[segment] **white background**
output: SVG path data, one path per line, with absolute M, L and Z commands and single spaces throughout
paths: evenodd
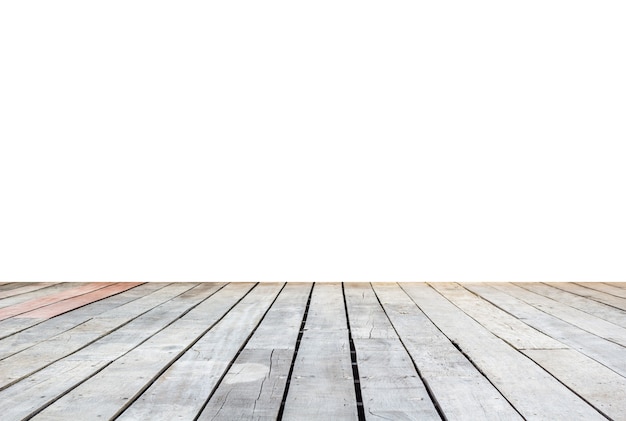
M 626 24 L 623 1 L 234 1 L 6 1 L 0 2 L 0 281 L 626 281 Z

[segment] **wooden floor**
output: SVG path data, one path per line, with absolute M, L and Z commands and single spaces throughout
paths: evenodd
M 84 283 L 0 284 L 0 420 L 76 420 L 275 420 L 463 420 L 502 419 L 588 420 L 603 419 L 626 420 L 626 284 L 593 283 L 587 284 L 410 284 L 381 283 L 377 284 L 181 283 Z

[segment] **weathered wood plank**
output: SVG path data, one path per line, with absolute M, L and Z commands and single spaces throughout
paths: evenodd
M 79 350 L 99 339 L 109 335 L 107 340 L 114 338 L 110 334 L 123 325 L 149 311 L 155 307 L 191 289 L 195 284 L 173 284 L 147 297 L 143 298 L 143 302 L 133 302 L 125 305 L 120 309 L 112 310 L 110 314 L 103 314 L 45 341 L 13 355 L 0 361 L 0 390 L 10 385 L 58 360 Z M 127 326 L 123 331 L 128 331 L 131 326 Z
M 576 283 L 579 285 L 591 289 L 609 294 L 618 297 L 622 298 L 626 298 L 626 290 L 618 287 L 602 283 L 589 282 L 587 283 Z
M 0 290 L 0 307 L 6 307 L 7 298 L 25 294 L 46 288 L 51 287 L 49 286 L 60 285 L 57 283 L 49 283 L 31 283 L 15 288 L 3 291 Z M 46 295 L 45 292 L 44 290 L 44 295 Z
M 379 303 L 370 285 L 361 283 L 345 283 L 345 293 L 351 332 L 356 352 L 364 410 L 367 419 L 419 420 L 437 420 L 441 419 L 405 348 Z
M 626 402 L 622 397 L 625 392 L 612 394 L 606 392 L 612 388 L 619 387 L 626 379 L 590 358 L 573 349 L 558 349 L 562 344 L 549 338 L 548 345 L 555 345 L 544 348 L 536 346 L 546 342 L 546 335 L 527 326 L 517 319 L 458 285 L 444 284 L 437 284 L 430 285 L 463 311 L 497 336 L 503 338 L 514 347 L 529 357 L 564 384 L 604 414 L 608 414 L 615 419 L 620 419 L 620 414 L 626 414 L 623 410 Z M 519 332 L 521 333 L 518 341 L 514 336 Z M 489 311 L 481 311 L 480 307 L 489 308 Z M 524 325 L 527 329 L 521 328 L 520 324 Z M 567 373 L 563 373 L 567 366 Z
M 549 285 L 537 283 L 519 283 L 515 285 L 520 287 L 562 303 L 620 326 L 626 329 L 626 311 L 618 309 L 614 307 L 562 290 L 553 287 Z
M 612 420 L 626 420 L 626 379 L 603 365 L 572 349 L 553 350 L 524 350 L 523 353 L 527 355 L 538 364 L 545 368 L 553 375 Z
M 334 283 L 315 284 L 306 323 L 290 381 L 290 386 L 284 407 L 283 420 L 339 419 L 343 420 L 358 419 L 348 332 L 342 288 L 340 284 Z
M 44 288 L 37 289 L 33 291 L 22 294 L 17 295 L 7 298 L 0 300 L 0 308 L 3 308 L 19 304 L 34 299 L 44 297 L 60 292 L 74 288 L 79 285 L 85 285 L 83 284 L 61 283 L 57 283 Z
M 131 338 L 119 338 L 100 349 L 93 349 L 91 353 L 83 352 L 73 359 L 82 360 L 89 359 L 98 361 L 105 358 L 110 359 L 112 353 L 124 352 L 103 369 L 61 397 L 37 415 L 34 419 L 51 420 L 65 420 L 69 419 L 94 420 L 109 419 L 117 416 L 132 402 L 197 340 L 201 337 L 253 288 L 254 284 L 244 283 L 230 283 L 180 317 L 130 350 L 125 345 Z M 154 318 L 154 323 L 160 323 L 162 316 Z
M 457 284 L 445 283 L 433 283 L 429 285 L 436 290 L 484 327 L 517 349 L 557 349 L 568 348 L 563 343 L 559 342 L 547 335 L 540 332 L 514 317 L 503 311 Z
M 296 284 L 292 283 L 285 286 L 277 299 L 216 390 L 200 416 L 198 421 L 213 420 L 275 420 L 279 412 L 303 315 L 311 289 L 311 284 Z
M 54 294 L 40 298 L 31 300 L 20 304 L 0 309 L 0 320 L 2 320 L 46 306 L 67 299 L 71 298 L 113 285 L 113 283 L 90 283 Z
M 168 284 L 154 283 L 147 283 L 124 292 L 90 304 L 68 313 L 63 314 L 51 319 L 46 319 L 35 325 L 0 340 L 0 360 L 17 353 L 36 344 L 43 342 L 59 334 L 67 331 L 105 312 L 113 309 L 146 296 L 166 286 Z
M 604 420 L 603 416 L 541 368 L 486 329 L 429 286 L 422 284 L 403 284 L 402 287 L 413 300 L 437 327 L 452 341 L 458 345 L 461 349 L 490 381 L 524 417 L 548 420 L 567 419 Z
M 119 416 L 118 420 L 161 420 L 168 421 L 176 418 L 193 420 L 201 411 L 205 403 L 239 350 L 250 336 L 284 285 L 276 283 L 259 284 L 221 320 L 162 374 L 150 387 Z
M 531 305 L 549 314 L 591 333 L 621 345 L 626 346 L 626 329 L 622 327 L 562 303 L 520 287 L 514 284 L 493 284 L 494 287 Z
M 422 378 L 434 397 L 446 418 L 452 420 L 521 420 L 522 418 L 500 393 L 423 313 L 403 290 L 396 284 L 374 283 L 373 287 L 392 324 L 399 335 L 421 374 Z
M 45 339 L 77 325 L 83 322 L 72 323 L 73 319 L 79 320 L 84 316 L 83 321 L 88 320 L 91 316 L 86 315 L 94 315 L 127 303 L 145 295 L 146 291 L 154 291 L 162 287 L 162 284 L 151 283 L 144 284 L 119 294 L 108 297 L 72 311 L 70 314 L 66 314 L 60 315 L 51 319 L 37 318 L 28 319 L 12 318 L 0 321 L 0 340 L 3 341 L 18 334 L 27 334 L 27 332 L 42 332 L 41 340 L 35 340 L 34 343 L 40 342 Z M 7 354 L 2 354 L 2 358 L 21 350 L 21 348 Z M 30 334 L 33 340 L 38 338 L 36 334 Z M 47 328 L 50 327 L 49 334 Z
M 14 316 L 17 318 L 51 318 L 64 313 L 84 306 L 91 303 L 125 291 L 137 287 L 143 283 L 118 283 L 94 291 L 61 301 L 27 312 Z
M 493 284 L 478 284 L 468 283 L 463 286 L 488 301 L 527 324 L 610 368 L 622 376 L 626 376 L 626 358 L 624 358 L 624 347 L 599 337 L 561 320 L 495 288 Z
M 626 299 L 618 297 L 571 283 L 546 283 L 550 286 L 565 291 L 614 307 L 626 311 Z
M 80 383 L 88 380 L 101 370 L 128 353 L 160 333 L 171 330 L 184 316 L 186 312 L 210 301 L 211 297 L 220 286 L 216 284 L 195 286 L 196 287 L 154 308 L 117 330 L 75 353 L 68 356 L 35 373 L 6 389 L 0 392 L 0 401 L 18 400 L 20 404 L 10 407 L 6 413 L 17 419 L 33 415 L 76 387 Z M 132 365 L 123 365 L 128 372 L 132 373 Z M 164 358 L 170 356 L 168 348 L 164 352 Z M 32 402 L 40 402 L 40 406 L 28 405 Z M 76 418 L 84 419 L 87 415 L 83 413 Z M 50 383 L 49 378 L 55 378 Z M 121 379 L 120 385 L 125 384 Z

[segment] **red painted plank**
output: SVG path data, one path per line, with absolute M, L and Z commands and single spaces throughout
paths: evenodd
M 89 283 L 78 287 L 53 294 L 49 296 L 30 300 L 22 303 L 0 309 L 0 320 L 2 320 L 52 304 L 64 300 L 88 293 L 115 284 L 113 283 Z
M 143 283 L 139 282 L 137 283 L 119 283 L 108 286 L 95 291 L 68 299 L 18 315 L 16 318 L 50 318 L 75 309 L 110 296 L 117 294 L 135 287 Z

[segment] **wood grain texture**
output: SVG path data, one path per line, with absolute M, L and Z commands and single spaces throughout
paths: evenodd
M 284 407 L 283 420 L 311 420 L 316 419 L 357 420 L 357 408 L 350 353 L 349 339 L 342 288 L 340 284 L 330 283 L 328 284 L 315 284 L 312 296 L 307 320 L 292 375 L 289 392 Z
M 501 394 L 424 314 L 397 284 L 374 283 L 373 287 L 394 327 L 398 333 L 426 383 L 447 419 L 462 420 L 521 420 L 522 418 Z
M 8 335 L 0 340 L 0 360 L 32 346 L 38 343 L 43 342 L 57 335 L 73 328 L 104 312 L 141 298 L 159 289 L 163 288 L 166 284 L 153 283 L 148 283 L 116 295 L 92 303 L 68 313 L 63 314 L 51 319 L 42 320 L 32 326 L 18 332 Z M 3 321 L 6 322 L 13 319 Z
M 49 295 L 49 291 L 44 289 L 54 286 L 68 287 L 68 284 L 50 283 L 35 283 L 33 284 L 26 284 L 22 286 L 4 291 L 0 290 L 0 308 L 3 308 L 7 306 L 41 296 Z M 40 291 L 40 294 L 34 294 L 36 291 Z M 14 300 L 9 300 L 9 298 L 14 298 Z
M 303 315 L 311 286 L 310 284 L 287 284 L 243 350 L 229 370 L 199 417 L 199 421 L 212 420 L 275 420 L 279 412 Z
M 344 285 L 351 330 L 356 352 L 364 410 L 368 419 L 419 420 L 441 420 L 436 409 L 405 348 L 379 303 L 370 284 L 352 283 Z
M 458 284 L 444 283 L 434 283 L 429 285 L 483 326 L 516 349 L 557 349 L 568 348 L 563 343 L 559 342 L 547 335 L 540 332 L 481 298 Z
M 110 296 L 115 295 L 140 285 L 142 283 L 118 283 L 91 292 L 67 299 L 15 316 L 17 318 L 45 318 L 43 319 L 51 318 Z
M 201 285 L 159 305 L 95 342 L 34 373 L 25 379 L 0 392 L 0 400 L 19 400 L 24 404 L 11 406 L 6 412 L 18 419 L 32 414 L 36 410 L 27 403 L 32 399 L 45 400 L 45 405 L 49 405 L 61 396 L 75 388 L 80 382 L 89 381 L 100 370 L 144 344 L 149 339 L 171 328 L 190 309 L 203 302 L 215 292 L 219 285 Z M 82 419 L 87 415 L 83 413 L 76 416 Z M 48 378 L 55 378 L 53 383 L 46 380 Z M 47 417 L 55 416 L 53 410 Z M 119 380 L 122 385 L 124 380 Z
M 205 283 L 143 284 L 119 293 L 117 284 L 61 284 L 51 285 L 18 283 L 0 285 L 0 291 L 15 291 L 0 301 L 19 313 L 0 321 L 0 419 L 81 420 L 123 419 L 274 420 L 349 419 L 384 420 L 446 419 L 453 420 L 577 419 L 626 419 L 626 346 L 617 343 L 624 340 L 624 284 L 518 283 L 348 284 L 221 284 Z
M 570 283 L 547 283 L 549 286 L 581 296 L 616 308 L 626 311 L 626 299 L 622 298 L 582 286 Z
M 588 283 L 577 283 L 577 284 L 586 288 L 591 289 L 622 298 L 626 298 L 626 291 L 622 288 L 615 286 L 607 284 L 601 283 L 590 282 Z
M 615 308 L 606 304 L 559 289 L 549 285 L 536 283 L 527 283 L 519 284 L 515 284 L 520 287 L 567 305 L 622 327 L 626 329 L 626 311 Z
M 622 327 L 562 303 L 520 287 L 514 284 L 496 284 L 494 287 L 531 305 L 572 325 L 603 338 L 626 347 L 626 329 Z
M 31 300 L 12 306 L 0 309 L 0 320 L 2 320 L 40 308 L 71 298 L 113 285 L 115 283 L 89 283 L 50 295 L 44 297 Z
M 54 420 L 65 420 L 73 418 L 84 420 L 97 420 L 115 417 L 124 411 L 128 405 L 141 395 L 154 381 L 196 341 L 201 337 L 240 300 L 247 294 L 254 285 L 247 283 L 227 285 L 172 322 L 129 351 L 125 351 L 105 368 L 63 396 L 39 414 L 33 419 Z M 100 359 L 108 357 L 111 353 L 111 347 L 124 346 L 129 338 L 121 338 L 106 345 L 108 349 L 96 349 L 89 355 L 81 356 L 82 359 Z M 163 318 L 157 317 L 155 322 Z
M 603 420 L 604 416 L 530 360 L 479 324 L 432 288 L 423 284 L 407 284 L 402 287 L 413 300 L 450 340 L 457 344 L 468 357 L 520 413 L 523 417 L 543 420 L 568 419 Z
M 284 284 L 273 283 L 259 284 L 221 320 L 177 360 L 134 402 L 120 415 L 119 420 L 134 420 L 143 419 L 168 421 L 176 418 L 193 419 L 200 413 L 204 404 L 240 349 L 256 327 L 282 288 Z
M 192 288 L 194 284 L 174 284 L 148 297 L 154 299 L 148 301 L 144 307 L 135 302 L 125 305 L 123 310 L 111 310 L 112 315 L 101 315 L 47 340 L 22 351 L 0 361 L 0 389 L 4 388 L 50 364 L 87 346 L 93 342 L 108 335 L 107 341 L 116 336 L 119 332 L 112 334 L 116 329 L 143 314 L 149 311 L 155 311 L 155 307 Z M 128 327 L 122 331 L 129 331 Z
M 624 352 L 625 348 L 619 345 L 599 337 L 561 320 L 538 309 L 496 288 L 490 284 L 464 284 L 464 287 L 479 295 L 488 301 L 527 324 L 561 342 L 604 365 L 621 375 L 626 377 L 626 356 Z

